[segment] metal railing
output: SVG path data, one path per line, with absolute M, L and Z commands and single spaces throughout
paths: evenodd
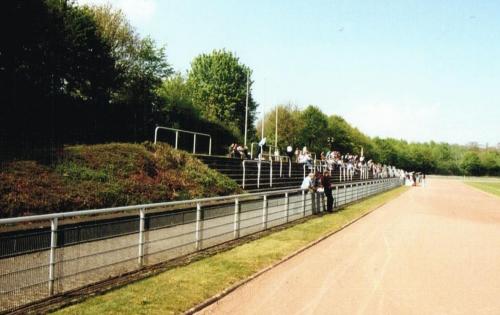
M 324 211 L 324 199 L 322 193 L 308 193 L 299 189 L 289 189 L 277 191 L 140 205 L 99 209 L 0 219 L 0 312 L 14 310 L 25 305 L 130 272 L 188 254 L 314 214 Z M 332 185 L 336 207 L 402 185 L 398 177 Z M 28 243 L 29 247 L 21 247 Z
M 272 149 L 276 149 L 276 147 L 272 145 L 267 145 L 266 143 L 267 152 L 267 154 L 265 150 L 262 150 L 261 154 L 263 159 L 263 156 L 272 157 L 274 156 L 274 150 Z M 258 143 L 254 142 L 252 142 L 250 146 L 250 157 L 251 159 L 258 158 L 258 156 L 254 156 L 254 146 L 257 147 L 258 147 Z
M 268 164 L 269 162 L 270 168 L 270 187 L 272 187 L 272 174 L 273 176 L 272 167 L 272 160 L 268 161 L 262 160 L 243 160 L 242 163 L 242 169 L 243 167 L 242 176 L 242 187 L 244 190 L 246 183 L 246 173 L 247 175 L 246 168 L 246 163 L 256 163 L 258 168 L 257 171 L 257 188 L 260 188 L 260 182 L 261 176 L 262 164 Z
M 178 145 L 179 135 L 180 131 L 182 133 L 192 134 L 193 136 L 193 146 L 192 153 L 195 154 L 196 152 L 196 147 L 197 135 L 202 136 L 208 137 L 209 138 L 209 142 L 208 155 L 211 155 L 212 142 L 212 138 L 211 135 L 203 133 L 197 132 L 189 131 L 173 128 L 159 126 L 155 128 L 154 139 L 154 143 L 156 144 L 157 143 L 158 131 L 161 130 L 167 130 L 175 132 L 175 139 L 174 148 L 178 150 Z

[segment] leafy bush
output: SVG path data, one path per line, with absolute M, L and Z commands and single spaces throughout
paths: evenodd
M 76 210 L 158 202 L 221 195 L 240 192 L 240 189 L 235 182 L 211 169 L 195 158 L 185 152 L 175 150 L 167 145 L 110 143 L 110 144 L 83 146 L 73 146 L 65 148 L 64 157 L 56 166 L 46 166 L 34 161 L 16 161 L 8 163 L 0 172 L 0 216 L 4 217 Z

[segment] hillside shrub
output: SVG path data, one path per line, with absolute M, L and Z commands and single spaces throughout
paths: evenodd
M 166 144 L 156 145 L 149 143 L 135 144 L 112 143 L 96 145 L 82 145 L 66 147 L 61 161 L 54 165 L 46 165 L 33 161 L 13 161 L 6 164 L 0 171 L 0 216 L 5 217 L 58 212 L 169 201 L 232 194 L 242 191 L 236 183 L 227 177 L 213 170 L 186 152 L 175 150 Z

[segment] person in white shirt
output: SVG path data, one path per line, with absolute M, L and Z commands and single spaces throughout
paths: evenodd
M 303 181 L 301 185 L 301 189 L 303 190 L 307 190 L 306 192 L 307 194 L 307 191 L 313 191 L 314 189 L 314 177 L 315 175 L 312 171 L 311 173 L 303 179 Z

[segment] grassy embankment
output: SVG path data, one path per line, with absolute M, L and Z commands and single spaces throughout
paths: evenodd
M 169 145 L 135 144 L 115 144 L 76 146 L 66 147 L 59 162 L 54 165 L 45 165 L 35 161 L 14 161 L 4 164 L 0 170 L 0 217 L 8 217 L 26 215 L 139 204 L 231 194 L 241 192 L 236 183 L 227 177 L 210 169 L 201 162 L 184 152 L 172 149 Z
M 486 182 L 476 181 L 466 181 L 467 184 L 471 186 L 500 197 L 500 181 L 490 181 Z
M 376 208 L 406 191 L 408 187 L 401 187 L 396 189 L 370 198 L 347 207 L 338 213 L 315 218 L 287 229 L 269 235 L 219 254 L 200 260 L 189 265 L 172 269 L 160 274 L 137 282 L 96 297 L 90 298 L 82 303 L 71 306 L 61 310 L 56 314 L 176 314 L 181 313 L 222 291 L 226 288 L 275 263 L 297 250 L 331 232 L 339 229 L 344 225 Z

